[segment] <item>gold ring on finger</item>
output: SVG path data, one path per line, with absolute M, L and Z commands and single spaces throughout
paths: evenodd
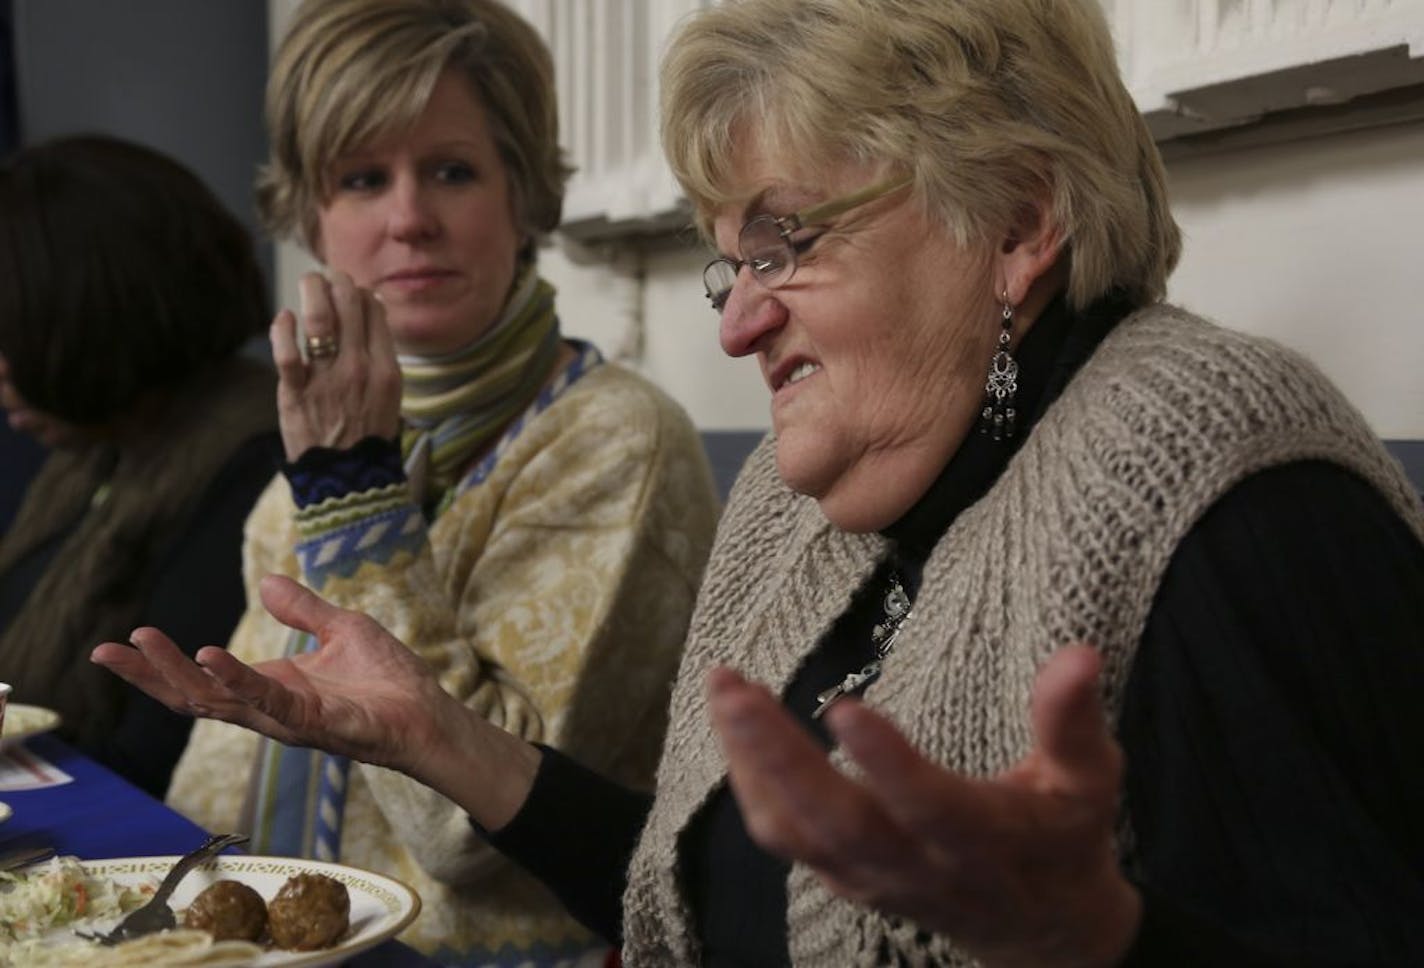
M 337 356 L 339 349 L 338 338 L 334 335 L 326 336 L 309 336 L 306 340 L 306 346 L 309 360 L 314 360 L 331 358 Z

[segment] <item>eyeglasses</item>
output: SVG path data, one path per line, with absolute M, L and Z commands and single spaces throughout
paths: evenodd
M 797 267 L 797 256 L 806 252 L 822 233 L 794 241 L 792 235 L 807 226 L 844 213 L 885 196 L 909 184 L 912 179 L 908 176 L 901 176 L 866 188 L 847 196 L 827 201 L 786 216 L 759 215 L 747 221 L 739 232 L 738 241 L 739 260 L 720 255 L 704 267 L 703 280 L 707 297 L 715 311 L 721 313 L 742 266 L 749 266 L 756 280 L 767 289 L 776 289 L 790 281 Z

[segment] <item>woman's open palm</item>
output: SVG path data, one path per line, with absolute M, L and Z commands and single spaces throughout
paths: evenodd
M 1136 893 L 1118 870 L 1112 835 L 1122 771 L 1122 757 L 1109 731 L 1096 692 L 1098 657 L 1082 646 L 1059 650 L 1040 671 L 1033 700 L 1034 748 L 1009 771 L 977 780 L 959 775 L 924 757 L 886 719 L 858 702 L 840 702 L 827 714 L 830 729 L 863 773 L 858 779 L 842 774 L 769 692 L 726 669 L 714 670 L 709 682 L 712 719 L 727 755 L 730 781 L 752 838 L 773 854 L 810 865 L 834 892 L 887 914 L 908 917 L 925 928 L 949 934 L 989 965 L 1111 964 L 1133 937 L 1140 908 Z
M 437 710 L 450 701 L 425 663 L 368 616 L 334 607 L 290 579 L 270 575 L 261 584 L 262 603 L 285 625 L 314 635 L 321 647 L 309 652 L 248 666 L 219 647 L 203 647 L 192 661 L 162 632 L 148 627 L 134 631 L 133 648 L 115 643 L 100 645 L 92 658 L 178 712 L 235 723 L 267 735 L 287 745 L 313 747 L 406 771 L 437 729 Z

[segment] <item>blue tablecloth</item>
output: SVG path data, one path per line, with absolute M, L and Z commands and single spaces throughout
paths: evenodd
M 95 860 L 110 858 L 183 854 L 205 840 L 207 832 L 128 782 L 55 738 L 43 736 L 30 739 L 27 748 L 74 778 L 73 782 L 39 789 L 0 792 L 0 799 L 11 807 L 14 815 L 0 827 L 0 853 L 17 842 L 40 841 L 52 844 L 59 853 Z M 346 962 L 361 968 L 428 968 L 436 963 L 404 945 L 391 940 Z

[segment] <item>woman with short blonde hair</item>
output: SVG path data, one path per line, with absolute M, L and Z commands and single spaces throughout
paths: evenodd
M 680 407 L 644 379 L 602 358 L 595 346 L 563 337 L 553 287 L 538 275 L 537 246 L 559 221 L 565 179 L 549 54 L 534 29 L 496 0 L 305 0 L 278 49 L 267 94 L 271 157 L 258 186 L 262 214 L 275 234 L 297 236 L 327 268 L 302 278 L 300 313 L 279 312 L 271 332 L 287 461 L 248 519 L 244 560 L 249 605 L 230 647 L 251 662 L 312 649 L 313 637 L 288 635 L 261 607 L 258 583 L 269 572 L 297 578 L 329 599 L 377 617 L 437 674 L 446 695 L 497 728 L 596 762 L 634 786 L 649 786 L 665 723 L 665 702 L 715 521 L 718 503 L 699 437 Z M 574 922 L 537 882 L 486 845 L 457 806 L 396 773 L 269 742 L 217 724 L 202 724 L 177 769 L 168 802 L 209 828 L 249 831 L 256 851 L 339 860 L 395 876 L 419 890 L 423 911 L 402 938 L 449 965 L 600 965 L 608 945 Z
M 808 175 L 849 162 L 870 160 L 910 173 L 920 203 L 963 244 L 983 241 L 1016 217 L 1026 198 L 1045 199 L 1061 227 L 1071 262 L 1068 294 L 1079 308 L 1116 290 L 1138 305 L 1161 297 L 1180 253 L 1180 234 L 1168 208 L 1164 167 L 1145 123 L 1123 85 L 1102 80 L 1116 75 L 1115 56 L 1100 8 L 1091 3 L 910 0 L 842 2 L 779 0 L 766 4 L 728 3 L 684 33 L 663 64 L 663 150 L 706 229 L 711 212 L 730 200 L 749 133 L 754 132 L 762 150 L 787 159 Z
M 279 237 L 295 236 L 309 246 L 315 243 L 316 214 L 332 189 L 329 178 L 333 161 L 385 133 L 413 124 L 423 112 L 435 84 L 446 70 L 457 71 L 481 98 L 499 156 L 509 176 L 517 223 L 527 238 L 521 256 L 533 260 L 535 240 L 559 226 L 565 183 L 571 171 L 560 149 L 552 60 L 541 38 L 528 23 L 500 2 L 433 3 L 422 0 L 368 0 L 354 4 L 303 4 L 289 26 L 269 79 L 266 110 L 273 156 L 258 179 L 258 204 L 266 227 Z

